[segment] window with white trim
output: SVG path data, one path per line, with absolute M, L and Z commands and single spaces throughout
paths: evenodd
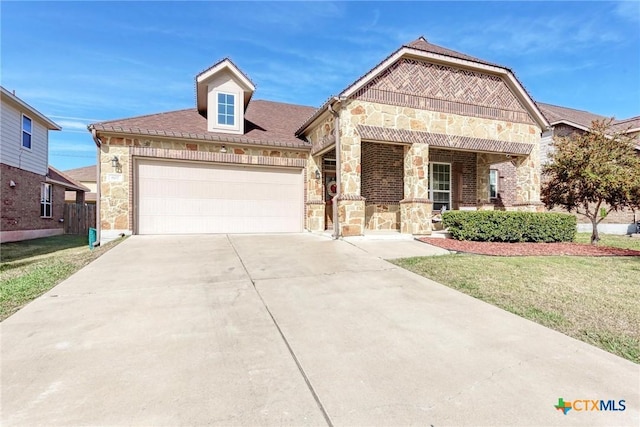
M 41 217 L 46 218 L 52 218 L 52 185 L 48 183 L 41 183 Z
M 218 125 L 235 126 L 235 95 L 226 93 L 219 92 L 217 95 L 217 121 Z
M 32 120 L 28 116 L 22 115 L 22 147 L 27 149 L 31 149 L 32 143 Z
M 437 163 L 433 162 L 429 164 L 429 193 L 430 197 L 433 202 L 433 210 L 451 210 L 451 165 L 447 163 Z
M 492 198 L 497 198 L 498 196 L 498 187 L 499 175 L 499 171 L 494 169 L 490 169 L 489 180 L 489 197 Z

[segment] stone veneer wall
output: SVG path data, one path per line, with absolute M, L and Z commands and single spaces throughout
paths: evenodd
M 133 167 L 131 151 L 134 147 L 156 149 L 163 150 L 167 158 L 208 161 L 214 156 L 222 163 L 276 165 L 281 162 L 274 159 L 289 159 L 304 168 L 308 157 L 308 151 L 300 149 L 288 149 L 277 147 L 242 146 L 237 144 L 202 142 L 192 142 L 160 138 L 144 137 L 125 137 L 117 135 L 109 135 L 99 134 L 102 143 L 100 160 L 101 164 L 100 188 L 101 192 L 100 221 L 103 234 L 108 235 L 123 233 L 130 234 L 133 230 L 134 215 L 133 208 Z M 117 171 L 112 167 L 111 160 L 114 155 L 118 157 L 120 166 Z M 121 174 L 121 180 L 109 180 L 110 174 Z M 226 153 L 219 153 L 223 145 L 226 149 Z M 203 154 L 199 155 L 192 152 L 198 152 Z M 305 200 L 307 195 L 305 190 Z M 307 184 L 305 180 L 305 189 Z
M 359 124 L 429 132 L 526 143 L 533 144 L 532 155 L 520 165 L 520 171 L 517 183 L 523 187 L 519 196 L 519 200 L 536 201 L 539 200 L 539 191 L 535 194 L 535 178 L 539 153 L 540 128 L 536 125 L 452 114 L 370 102 L 353 99 L 345 102 L 340 112 L 341 134 L 341 154 L 342 190 L 344 194 L 354 199 L 362 197 L 361 178 L 361 142 L 356 126 Z M 358 221 L 340 217 L 354 226 Z M 418 208 L 411 208 L 407 212 L 418 212 Z M 359 235 L 364 231 L 364 217 Z M 318 132 L 317 126 L 311 133 Z M 405 173 L 405 187 L 407 178 Z M 355 231 L 352 226 L 350 232 Z M 407 193 L 405 188 L 405 198 Z
M 368 230 L 400 230 L 400 203 L 373 203 L 365 202 L 365 228 Z

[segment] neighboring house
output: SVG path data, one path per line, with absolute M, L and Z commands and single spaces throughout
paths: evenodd
M 97 180 L 97 169 L 95 165 L 91 166 L 88 166 L 64 171 L 65 175 L 71 178 L 85 187 L 90 191 L 85 194 L 84 204 L 96 204 Z M 65 203 L 77 203 L 76 193 L 68 190 L 65 195 Z
M 564 137 L 576 133 L 585 133 L 589 131 L 593 121 L 603 121 L 611 118 L 584 111 L 542 103 L 537 104 L 550 123 L 552 127 L 543 133 L 541 143 L 541 156 L 542 164 L 546 163 L 551 150 L 554 137 Z M 635 223 L 640 220 L 639 212 L 629 209 L 610 212 L 600 225 L 599 230 L 605 233 L 627 234 L 635 231 Z M 640 117 L 633 117 L 628 119 L 614 120 L 611 129 L 637 140 L 636 151 L 640 157 L 640 140 L 638 136 L 640 132 Z M 578 221 L 578 231 L 591 231 L 591 222 L 582 215 L 577 215 Z M 558 207 L 555 211 L 562 211 Z
M 59 126 L 38 111 L 4 88 L 0 87 L 1 102 L 0 115 L 0 193 L 1 208 L 0 241 L 7 242 L 49 236 L 63 233 L 63 225 L 64 194 L 65 190 L 77 191 L 81 196 L 87 189 L 48 165 L 48 130 L 62 130 Z
M 319 109 L 267 101 L 252 100 L 255 84 L 227 58 L 196 76 L 196 108 L 93 124 L 88 126 L 100 151 L 98 201 L 102 241 L 122 234 L 226 233 L 322 231 L 333 226 L 340 236 L 362 235 L 369 230 L 394 230 L 419 235 L 431 233 L 431 217 L 434 210 L 453 209 L 493 209 L 497 198 L 492 199 L 491 168 L 508 161 L 515 170 L 508 203 L 498 202 L 502 209 L 534 211 L 542 209 L 540 198 L 540 137 L 550 124 L 510 69 L 429 43 L 422 37 L 404 45 Z M 330 200 L 335 194 L 338 208 L 335 214 Z

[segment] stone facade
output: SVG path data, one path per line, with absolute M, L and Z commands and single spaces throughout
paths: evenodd
M 297 149 L 286 149 L 278 147 L 264 147 L 193 141 L 185 141 L 146 137 L 133 138 L 104 134 L 99 136 L 102 140 L 100 162 L 100 223 L 103 235 L 108 239 L 116 236 L 121 233 L 130 234 L 134 231 L 133 168 L 133 158 L 140 157 L 161 158 L 192 161 L 305 168 L 307 163 L 308 151 Z M 114 169 L 111 162 L 115 155 L 118 159 L 119 166 Z M 304 188 L 309 188 L 308 179 Z M 305 196 L 309 195 L 307 190 Z
M 367 202 L 365 205 L 365 229 L 370 230 L 400 230 L 401 221 L 400 220 L 400 202 L 394 203 L 371 203 Z
M 428 163 L 446 157 L 452 158 L 452 150 L 439 149 L 430 160 L 429 140 L 410 144 L 404 143 L 404 158 L 402 164 L 403 195 L 399 205 L 389 204 L 399 200 L 381 200 L 384 196 L 376 193 L 376 178 L 389 181 L 392 176 L 395 183 L 398 166 L 394 159 L 386 159 L 389 171 L 383 174 L 371 174 L 367 167 L 376 164 L 367 155 L 368 149 L 383 160 L 387 154 L 378 142 L 362 141 L 357 126 L 368 126 L 455 136 L 522 144 L 528 145 L 529 155 L 515 155 L 515 207 L 523 210 L 536 209 L 540 202 L 539 159 L 540 128 L 528 119 L 519 122 L 433 111 L 399 105 L 390 105 L 358 99 L 347 99 L 340 107 L 340 148 L 341 160 L 340 169 L 342 182 L 339 221 L 347 226 L 350 234 L 363 234 L 365 229 L 392 227 L 397 226 L 395 206 L 399 206 L 401 233 L 428 234 L 431 230 L 432 202 L 429 198 Z M 497 151 L 493 153 L 460 153 L 452 164 L 452 197 L 458 206 L 469 205 L 492 208 L 493 204 L 489 197 L 489 170 L 493 164 L 504 163 L 507 156 Z M 329 135 L 333 133 L 329 120 L 325 119 L 310 130 L 309 137 L 317 151 L 332 147 Z

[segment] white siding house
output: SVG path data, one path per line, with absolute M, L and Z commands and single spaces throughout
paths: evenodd
M 0 162 L 4 164 L 41 175 L 46 175 L 48 168 L 48 130 L 60 130 L 60 127 L 11 93 L 4 88 L 1 88 L 0 131 Z M 23 132 L 30 134 L 30 147 L 23 146 Z M 30 122 L 31 129 L 23 129 L 23 121 Z

